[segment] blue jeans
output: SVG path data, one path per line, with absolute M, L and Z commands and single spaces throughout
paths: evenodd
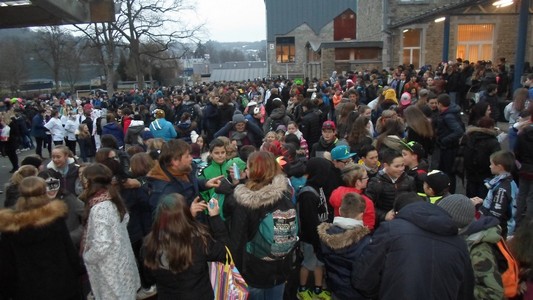
M 261 289 L 257 288 L 249 287 L 249 300 L 282 300 L 283 298 L 285 283 L 278 285 L 271 288 L 265 289 Z

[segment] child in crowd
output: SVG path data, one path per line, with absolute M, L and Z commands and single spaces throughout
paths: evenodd
M 367 172 L 367 173 L 370 178 L 375 177 L 380 169 L 381 165 L 378 159 L 378 152 L 376 148 L 372 145 L 363 145 L 359 154 L 360 159 L 358 162 L 358 164 L 363 166 Z
M 402 154 L 406 168 L 406 173 L 414 178 L 418 193 L 423 193 L 424 191 L 423 184 L 424 186 L 424 178 L 428 171 L 428 165 L 425 159 L 425 151 L 423 147 L 420 143 L 413 141 L 409 141 L 411 142 L 403 143 L 404 149 L 402 149 Z
M 207 180 L 221 176 L 228 177 L 227 168 L 228 167 L 227 162 L 226 147 L 223 140 L 216 138 L 210 144 L 210 157 L 211 159 L 207 166 L 199 172 L 198 178 Z M 220 207 L 223 207 L 224 201 L 224 194 L 217 194 L 214 187 L 206 191 L 200 192 L 201 197 L 207 202 L 214 198 L 218 200 Z
M 516 201 L 518 192 L 518 188 L 512 177 L 511 172 L 515 164 L 515 158 L 513 153 L 508 151 L 500 151 L 493 153 L 490 157 L 490 165 L 491 173 L 495 176 L 491 179 L 486 181 L 485 183 L 489 190 L 487 196 L 483 199 L 476 197 L 472 198 L 475 204 L 483 203 L 479 208 L 479 212 L 483 215 L 496 217 L 500 221 L 500 225 L 502 229 L 502 235 L 505 239 L 509 235 L 513 234 L 515 227 Z
M 360 299 L 363 297 L 350 285 L 353 263 L 361 253 L 363 249 L 370 241 L 370 230 L 364 224 L 363 218 L 366 207 L 367 202 L 361 195 L 354 193 L 346 193 L 342 198 L 342 202 L 339 210 L 340 215 L 335 217 L 332 224 L 324 222 L 317 227 L 320 240 L 321 248 L 321 258 L 324 262 L 326 267 L 327 277 L 326 281 L 334 299 Z
M 313 145 L 311 152 L 310 157 L 324 157 L 324 152 L 329 152 L 337 145 L 338 139 L 336 136 L 336 127 L 334 121 L 325 121 L 322 125 L 322 134 L 318 142 Z
M 302 133 L 299 129 L 297 123 L 293 121 L 288 122 L 287 131 L 285 135 L 293 134 L 297 136 L 299 140 L 299 150 L 297 150 L 297 153 L 300 157 L 300 155 L 304 154 L 306 158 L 309 158 L 309 149 L 308 144 L 304 137 Z
M 423 182 L 423 193 L 419 193 L 420 196 L 425 197 L 427 201 L 431 203 L 436 204 L 442 199 L 447 196 L 450 195 L 449 191 L 450 181 L 448 175 L 438 170 L 433 170 L 426 175 Z
M 415 183 L 413 178 L 405 173 L 405 169 L 404 160 L 401 153 L 391 149 L 387 149 L 382 153 L 383 168 L 375 177 L 371 178 L 365 193 L 374 201 L 376 212 L 376 225 L 383 221 L 392 219 L 395 214 L 392 210 L 396 195 L 402 192 L 412 192 L 416 191 Z

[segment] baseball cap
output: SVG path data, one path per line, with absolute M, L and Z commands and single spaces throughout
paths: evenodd
M 410 141 L 408 142 L 402 141 L 402 145 L 403 145 L 405 149 L 417 155 L 419 160 L 426 157 L 426 154 L 425 150 L 421 144 L 415 141 Z
M 433 170 L 427 174 L 425 179 L 424 180 L 425 184 L 426 182 L 430 188 L 434 191 L 436 195 L 442 195 L 446 189 L 448 189 L 450 185 L 450 180 L 448 176 L 446 174 L 439 170 Z
M 357 154 L 355 153 L 351 153 L 349 147 L 345 145 L 339 145 L 341 146 L 337 146 L 331 150 L 331 158 L 334 160 L 345 160 L 349 158 L 351 158 Z
M 322 130 L 327 129 L 336 130 L 336 126 L 334 122 L 329 120 L 327 121 L 325 121 L 322 126 Z

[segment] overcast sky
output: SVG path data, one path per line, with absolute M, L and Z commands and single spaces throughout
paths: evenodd
M 214 40 L 222 42 L 257 41 L 266 39 L 266 16 L 264 0 L 196 0 L 197 6 L 196 12 L 199 18 L 205 20 L 207 32 L 207 40 Z

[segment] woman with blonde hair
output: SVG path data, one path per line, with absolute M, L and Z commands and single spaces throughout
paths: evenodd
M 0 232 L 2 236 L 0 243 L 0 297 L 7 299 L 81 299 L 81 288 L 78 280 L 79 270 L 79 259 L 68 232 L 64 217 L 67 213 L 68 208 L 62 201 L 50 199 L 47 194 L 48 187 L 44 179 L 33 176 L 22 179 L 19 187 L 20 195 L 14 209 L 6 209 L 0 210 Z
M 25 165 L 20 167 L 12 176 L 10 180 L 6 185 L 6 196 L 5 200 L 4 207 L 8 208 L 9 207 L 14 206 L 20 195 L 19 190 L 19 186 L 23 179 L 27 177 L 33 176 L 37 176 L 39 170 L 33 166 L 29 165 Z
M 207 262 L 212 261 L 224 262 L 226 253 L 224 244 L 216 240 L 218 237 L 223 239 L 227 236 L 225 226 L 218 216 L 219 210 L 218 203 L 215 199 L 209 206 L 202 200 L 196 199 L 196 205 L 200 205 L 203 210 L 208 209 L 210 217 L 210 223 L 215 239 L 211 237 L 208 228 L 195 219 L 197 211 L 190 208 L 182 194 L 173 193 L 163 197 L 155 211 L 155 218 L 151 231 L 145 239 L 144 252 L 144 263 L 146 271 L 154 280 L 157 287 L 158 299 L 173 299 L 210 300 L 215 298 L 209 277 L 209 272 Z
M 93 294 L 96 299 L 135 299 L 137 291 L 140 287 L 140 278 L 128 234 L 127 227 L 129 216 L 119 193 L 112 184 L 113 173 L 103 164 L 93 164 L 86 167 L 82 172 L 81 180 L 85 190 L 80 197 L 85 203 L 85 216 L 83 221 L 85 228 L 81 244 L 82 255 L 86 266 Z

